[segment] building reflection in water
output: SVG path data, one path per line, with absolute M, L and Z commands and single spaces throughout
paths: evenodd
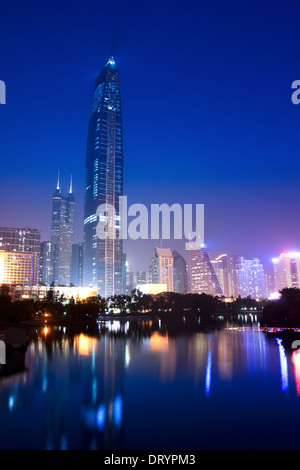
M 211 376 L 212 358 L 212 350 L 210 349 L 208 353 L 207 360 L 206 372 L 205 379 L 205 389 L 206 395 L 208 398 L 210 394 L 211 380 Z
M 32 436 L 35 448 L 54 449 L 123 449 L 125 440 L 127 398 L 124 391 L 132 373 L 141 378 L 146 373 L 151 376 L 156 388 L 163 383 L 192 383 L 199 400 L 204 402 L 219 394 L 222 400 L 222 383 L 244 380 L 256 374 L 270 374 L 270 367 L 280 376 L 281 390 L 286 393 L 289 389 L 289 373 L 294 375 L 296 394 L 300 396 L 300 352 L 295 350 L 290 360 L 280 337 L 269 340 L 264 333 L 256 330 L 238 331 L 211 330 L 206 332 L 197 327 L 195 331 L 186 330 L 180 326 L 177 330 L 161 320 L 137 322 L 120 321 L 102 322 L 94 327 L 75 332 L 70 331 L 68 327 L 47 327 L 31 332 L 31 341 L 26 352 L 17 351 L 9 355 L 7 365 L 0 368 L 0 416 L 11 420 L 21 412 L 29 416 L 35 430 Z M 137 388 L 134 393 L 140 394 Z
M 278 338 L 275 338 L 276 341 L 278 345 L 279 351 L 280 362 L 281 378 L 281 388 L 284 393 L 288 390 L 288 367 L 286 354 L 282 343 L 282 339 Z
M 299 350 L 294 350 L 292 354 L 292 359 L 294 367 L 294 375 L 295 379 L 297 396 L 299 396 L 300 394 L 300 350 L 298 349 Z
M 162 335 L 158 332 L 154 332 L 151 336 L 149 340 L 150 350 L 152 354 L 158 354 L 160 358 L 160 379 L 165 380 L 169 379 L 170 380 L 174 378 L 176 371 L 176 366 L 177 354 L 176 343 L 174 339 L 169 339 L 168 335 Z

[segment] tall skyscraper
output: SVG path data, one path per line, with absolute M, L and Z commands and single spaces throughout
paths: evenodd
M 237 271 L 238 287 L 238 295 L 244 298 L 249 296 L 256 299 L 262 299 L 266 297 L 265 280 L 265 275 L 263 266 L 258 258 L 247 260 L 241 257 L 239 266 Z
M 212 260 L 212 264 L 213 266 L 222 290 L 223 294 L 226 298 L 230 296 L 229 281 L 228 260 L 228 256 L 227 254 L 223 254 L 219 256 L 214 260 Z
M 126 283 L 127 265 L 127 258 L 126 253 L 122 253 L 122 293 L 125 294 L 127 293 Z
M 122 240 L 120 236 L 120 227 L 121 219 L 120 215 L 119 198 L 123 193 L 123 136 L 120 88 L 118 71 L 113 57 L 110 57 L 97 79 L 95 85 L 90 113 L 86 158 L 86 173 L 84 219 L 84 285 L 97 287 L 99 295 L 106 298 L 113 295 L 122 293 Z M 97 236 L 97 225 L 99 221 L 97 210 L 100 205 L 109 205 L 115 208 L 115 217 L 108 216 L 108 212 L 101 215 L 107 225 L 114 228 L 116 236 L 104 239 Z
M 188 289 L 188 279 L 187 264 L 184 258 L 175 250 L 174 250 L 172 254 L 173 254 L 173 268 L 174 288 L 174 292 L 178 293 L 183 294 L 187 293 Z
M 236 255 L 233 255 L 228 258 L 228 278 L 229 296 L 234 298 L 238 297 L 239 293 L 238 292 L 238 278 L 237 274 L 240 264 L 240 257 Z
M 206 247 L 195 242 L 192 247 L 193 248 L 190 252 L 190 289 L 191 293 L 196 293 L 200 294 L 204 293 L 208 295 L 218 296 L 223 295 L 223 293 L 212 263 L 211 263 L 209 255 Z
M 60 188 L 60 183 L 58 177 L 57 187 L 55 193 L 53 194 L 52 213 L 52 220 L 51 241 L 54 245 L 54 283 L 57 285 L 64 285 L 69 286 L 71 279 L 71 270 L 72 248 L 74 241 L 74 218 L 75 200 L 73 195 L 72 178 L 71 179 L 69 193 L 67 197 L 63 197 Z
M 231 296 L 235 298 L 240 297 L 244 298 L 249 296 L 256 299 L 262 299 L 266 298 L 266 289 L 264 268 L 259 259 L 255 258 L 248 260 L 242 257 L 233 255 L 228 259 L 229 275 L 228 273 L 230 297 Z
M 277 258 L 273 258 L 273 263 L 274 281 L 275 293 L 285 288 L 300 288 L 300 252 L 289 252 L 287 253 L 281 253 Z
M 272 272 L 265 272 L 265 281 L 266 293 L 266 297 L 270 297 L 275 291 L 274 282 L 274 273 Z
M 167 285 L 167 292 L 174 292 L 174 277 L 173 270 L 174 262 L 172 253 L 169 248 L 161 248 L 155 247 L 152 257 L 152 284 L 163 284 Z
M 72 259 L 71 278 L 71 282 L 74 286 L 79 287 L 83 287 L 83 243 L 79 243 L 77 244 L 73 244 L 72 249 Z
M 54 282 L 54 243 L 47 241 L 41 243 L 40 261 L 39 270 L 39 275 L 38 279 L 39 283 L 49 286 Z

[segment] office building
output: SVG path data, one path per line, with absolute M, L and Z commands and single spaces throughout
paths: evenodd
M 110 57 L 97 79 L 95 84 L 90 113 L 87 144 L 84 219 L 84 285 L 98 288 L 99 295 L 105 298 L 122 293 L 123 288 L 122 275 L 122 240 L 120 236 L 121 217 L 119 203 L 119 198 L 123 193 L 123 133 L 119 75 L 114 59 Z M 115 236 L 101 238 L 97 232 L 97 226 L 99 222 L 104 223 Z M 107 209 L 99 213 L 99 206 Z M 113 207 L 113 213 L 108 209 Z
M 136 277 L 135 284 L 138 285 L 147 284 L 148 279 L 147 278 L 147 272 L 142 270 L 136 272 Z
M 71 279 L 71 284 L 74 286 L 79 287 L 83 287 L 83 243 L 79 243 L 77 244 L 73 244 L 72 249 L 72 258 Z
M 220 286 L 224 296 L 226 297 L 230 297 L 229 278 L 229 258 L 227 254 L 223 254 L 219 256 L 216 259 L 211 261 L 218 279 Z
M 39 261 L 41 245 L 41 231 L 37 229 L 31 228 L 22 228 L 0 227 L 0 250 L 12 253 L 27 253 L 36 255 L 33 258 L 35 265 L 32 270 L 32 282 L 37 282 L 38 273 L 39 267 Z M 18 259 L 20 260 L 20 256 Z
M 71 179 L 69 193 L 67 197 L 63 197 L 60 187 L 60 182 L 58 177 L 57 187 L 52 199 L 52 218 L 51 241 L 54 246 L 54 281 L 55 285 L 62 285 L 69 286 L 71 281 L 72 246 L 74 242 L 74 220 L 75 200 L 73 195 L 72 178 Z
M 184 294 L 188 292 L 188 275 L 187 264 L 184 258 L 175 250 L 174 250 L 172 254 L 173 254 L 173 272 L 174 288 L 174 292 L 182 294 Z
M 204 293 L 208 295 L 217 296 L 223 295 L 220 283 L 214 269 L 213 265 L 211 261 L 206 247 L 195 242 L 192 246 L 192 249 L 189 251 L 190 255 L 190 292 L 200 294 Z
M 23 252 L 16 252 L 0 251 L 0 284 L 17 285 L 23 285 L 35 286 L 37 283 L 37 274 L 38 258 L 37 253 Z
M 300 288 L 300 252 L 289 252 L 285 253 L 281 253 L 278 257 L 273 258 L 274 288 L 274 291 L 277 292 L 285 288 Z
M 230 296 L 236 298 L 240 296 L 241 298 L 249 297 L 257 299 L 263 299 L 267 297 L 264 267 L 258 258 L 246 259 L 243 257 L 234 255 L 228 258 L 228 268 L 229 292 Z
M 262 299 L 266 298 L 265 277 L 264 268 L 259 259 L 257 258 L 252 259 L 248 260 L 241 257 L 237 271 L 238 295 L 243 298 L 250 297 L 254 299 Z
M 50 286 L 54 281 L 54 244 L 49 241 L 45 241 L 41 243 L 40 259 L 39 268 L 39 275 L 38 280 L 39 284 L 44 284 L 42 285 Z
M 152 259 L 152 284 L 163 284 L 167 285 L 167 292 L 174 292 L 174 275 L 173 270 L 174 262 L 172 253 L 169 248 L 160 248 L 156 247 L 153 252 Z

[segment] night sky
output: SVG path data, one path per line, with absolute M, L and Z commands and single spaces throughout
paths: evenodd
M 268 267 L 272 257 L 285 250 L 300 250 L 299 184 L 300 164 L 300 107 L 291 103 L 292 82 L 300 79 L 299 45 L 300 41 L 300 2 L 288 0 L 214 1 L 141 0 L 79 1 L 60 0 L 26 1 L 2 0 L 0 7 L 0 79 L 6 82 L 8 104 L 0 106 L 0 150 L 1 160 L 0 225 L 40 228 L 43 240 L 50 240 L 52 194 L 55 189 L 58 169 L 60 170 L 62 191 L 67 193 L 71 172 L 73 176 L 76 203 L 76 242 L 82 241 L 85 160 L 89 113 L 95 79 L 110 55 L 116 33 L 118 33 L 114 55 L 120 76 L 124 135 L 124 191 L 129 203 L 180 203 L 205 204 L 205 241 L 212 256 L 227 253 L 260 258 Z M 133 270 L 148 268 L 156 241 L 125 242 L 125 250 Z M 187 258 L 183 243 L 163 241 L 163 247 L 175 247 Z

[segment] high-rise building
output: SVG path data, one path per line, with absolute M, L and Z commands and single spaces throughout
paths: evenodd
M 71 279 L 71 284 L 72 284 L 77 287 L 83 287 L 83 243 L 79 243 L 77 244 L 73 244 L 72 249 L 72 258 Z
M 243 298 L 250 297 L 256 299 L 261 299 L 266 298 L 265 279 L 264 268 L 259 259 L 255 258 L 250 260 L 247 260 L 240 256 L 240 262 L 237 270 L 238 290 L 238 295 Z
M 207 250 L 204 245 L 198 246 L 200 245 L 196 242 L 192 244 L 192 248 L 190 251 L 190 289 L 191 293 L 196 293 L 200 294 L 204 293 L 208 295 L 217 296 L 223 295 L 223 293 L 217 276 Z
M 265 272 L 265 279 L 266 293 L 266 297 L 270 297 L 275 291 L 274 284 L 274 276 L 273 272 Z
M 233 255 L 228 258 L 228 282 L 229 296 L 235 298 L 237 298 L 239 294 L 238 293 L 238 283 L 237 270 L 239 269 L 240 263 L 240 257 L 236 255 Z
M 131 295 L 132 291 L 135 287 L 134 282 L 134 274 L 131 270 L 130 272 L 128 261 L 126 267 L 126 289 L 125 293 L 128 295 Z
M 41 231 L 36 229 L 28 228 L 14 228 L 0 227 L 0 250 L 15 252 L 40 253 L 41 235 Z
M 73 194 L 72 177 L 68 197 L 63 197 L 60 188 L 59 178 L 58 177 L 57 187 L 52 199 L 52 220 L 51 241 L 54 245 L 54 281 L 55 285 L 70 285 L 71 277 L 72 246 L 74 242 L 74 218 L 75 200 Z
M 255 258 L 247 260 L 243 257 L 233 255 L 228 260 L 228 265 L 229 295 L 235 298 L 240 297 L 244 298 L 249 296 L 256 299 L 263 299 L 267 297 L 264 268 L 259 259 Z
M 97 287 L 100 295 L 106 298 L 113 295 L 122 293 L 122 240 L 120 236 L 120 229 L 121 217 L 119 203 L 119 198 L 123 193 L 123 136 L 121 103 L 119 79 L 118 71 L 113 57 L 110 57 L 97 79 L 95 84 L 90 114 L 87 145 L 86 160 L 85 202 L 84 213 L 84 285 Z M 100 217 L 114 232 L 115 236 L 103 238 L 97 235 L 97 226 Z M 98 206 L 114 207 L 114 214 L 108 210 L 101 214 L 97 213 Z
M 174 262 L 172 253 L 169 248 L 161 248 L 155 247 L 152 257 L 152 284 L 167 284 L 167 292 L 174 292 L 174 277 L 173 270 Z
M 49 241 L 45 241 L 41 243 L 40 259 L 39 268 L 39 273 L 38 280 L 40 284 L 44 284 L 49 287 L 54 281 L 54 244 Z
M 147 272 L 142 270 L 136 272 L 136 284 L 138 285 L 147 284 Z
M 122 253 L 122 293 L 125 294 L 127 293 L 126 282 L 127 263 L 127 257 L 126 253 Z
M 216 259 L 211 261 L 213 266 L 223 293 L 224 297 L 229 297 L 230 295 L 229 280 L 229 266 L 228 262 L 229 262 L 228 256 L 227 254 L 223 254 L 219 256 Z
M 0 251 L 0 284 L 19 285 L 23 285 L 36 286 L 37 282 L 37 275 L 38 257 L 37 253 L 31 252 L 16 252 Z
M 149 267 L 147 271 L 147 284 L 152 284 L 152 265 L 149 265 Z
M 0 250 L 8 252 L 23 253 L 31 253 L 35 254 L 34 258 L 33 258 L 35 265 L 33 268 L 33 273 L 32 278 L 33 282 L 37 283 L 37 275 L 39 267 L 39 262 L 41 243 L 41 231 L 37 229 L 29 228 L 18 228 L 0 227 Z
M 172 254 L 173 254 L 173 270 L 174 288 L 174 292 L 182 294 L 184 294 L 188 292 L 188 277 L 187 264 L 184 258 L 175 250 L 174 250 Z
M 284 288 L 300 288 L 300 252 L 289 252 L 287 253 L 281 253 L 277 258 L 273 258 L 274 286 L 276 293 Z

